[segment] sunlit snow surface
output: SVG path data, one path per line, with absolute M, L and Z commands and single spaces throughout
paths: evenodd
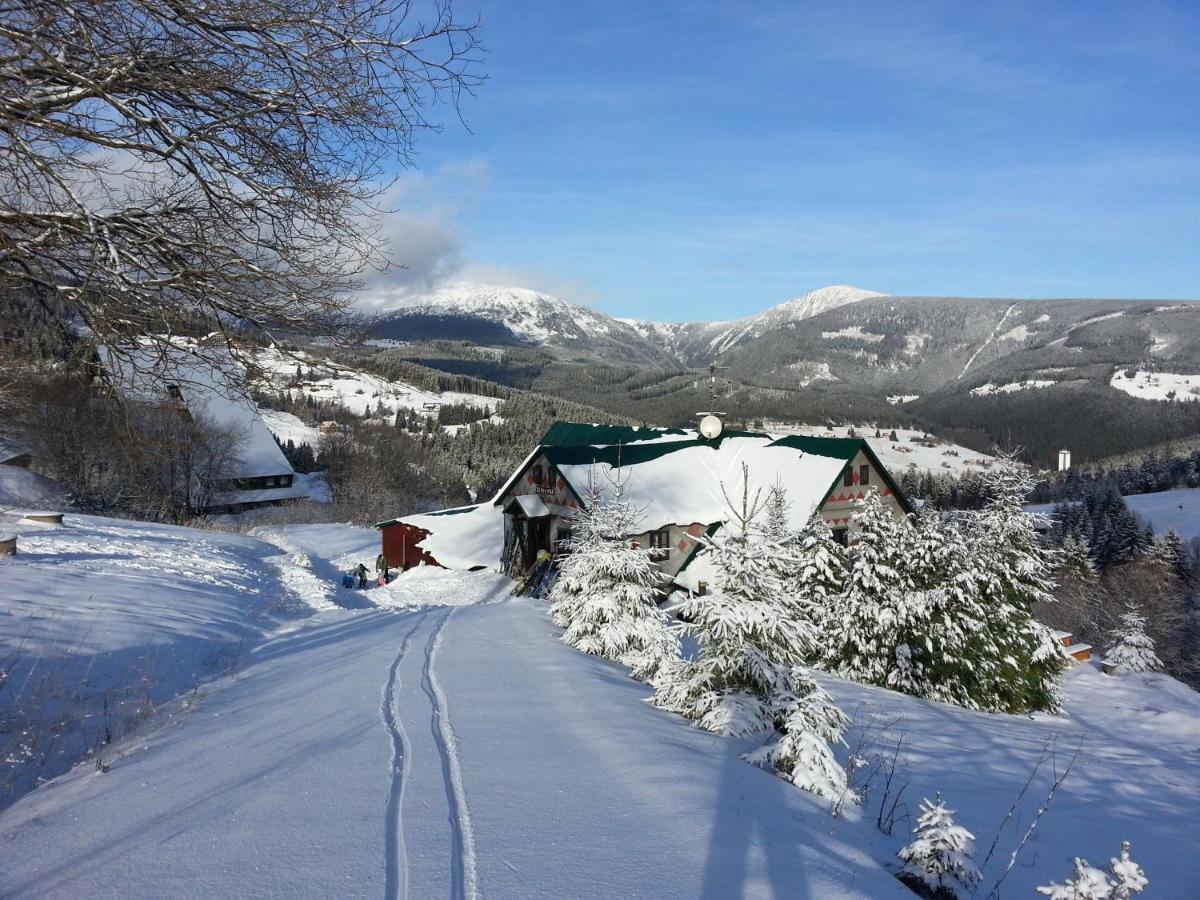
M 1200 374 L 1181 374 L 1136 370 L 1131 377 L 1124 368 L 1114 373 L 1110 381 L 1111 386 L 1139 399 L 1156 400 L 1173 400 L 1188 402 L 1200 399 Z
M 711 736 L 644 703 L 648 692 L 616 666 L 563 646 L 539 601 L 508 598 L 509 582 L 494 574 L 414 570 L 387 588 L 329 590 L 335 609 L 267 614 L 287 589 L 269 562 L 305 554 L 315 579 L 334 578 L 349 561 L 372 558 L 377 533 L 335 524 L 271 529 L 254 538 L 83 519 L 56 538 L 43 531 L 27 557 L 0 563 L 7 584 L 19 583 L 18 604 L 4 596 L 5 610 L 48 607 L 98 635 L 111 622 L 126 645 L 153 639 L 173 653 L 204 632 L 244 639 L 229 673 L 163 709 L 136 733 L 104 751 L 107 772 L 84 764 L 0 813 L 0 893 L 7 897 L 128 897 L 161 896 L 324 897 L 912 897 L 887 871 L 911 824 L 902 817 L 936 790 L 977 838 L 979 862 L 998 831 L 996 850 L 985 869 L 985 890 L 1000 875 L 1054 778 L 1078 746 L 1080 757 L 1005 881 L 1001 896 L 1031 896 L 1034 886 L 1066 877 L 1077 854 L 1103 866 L 1128 838 L 1157 898 L 1195 898 L 1200 890 L 1200 824 L 1200 697 L 1165 677 L 1109 677 L 1082 665 L 1066 677 L 1069 717 L 1012 717 L 969 712 L 820 676 L 855 724 L 848 737 L 855 753 L 896 758 L 901 819 L 888 837 L 874 827 L 882 790 L 877 781 L 865 807 L 838 821 L 808 795 L 739 759 L 754 742 Z M 1053 749 L 1007 823 L 1000 826 L 1050 738 Z M 82 583 L 49 576 L 77 567 Z M 70 604 L 89 593 L 102 596 L 94 605 Z

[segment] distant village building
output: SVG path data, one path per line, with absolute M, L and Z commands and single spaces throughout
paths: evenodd
M 294 470 L 262 418 L 254 402 L 243 395 L 241 385 L 229 384 L 227 373 L 238 368 L 222 346 L 206 346 L 200 341 L 179 339 L 179 350 L 163 362 L 156 348 L 136 349 L 117 355 L 101 347 L 100 360 L 110 384 L 128 400 L 143 403 L 171 403 L 187 416 L 201 416 L 237 437 L 236 457 L 223 474 L 222 480 L 203 492 L 206 510 L 234 510 L 309 498 L 309 489 L 297 481 Z M 149 377 L 157 367 L 157 377 Z
M 391 565 L 403 568 L 422 563 L 458 568 L 500 565 L 514 577 L 532 568 L 540 554 L 559 552 L 570 537 L 573 515 L 585 504 L 594 472 L 601 491 L 609 491 L 618 471 L 625 484 L 625 498 L 643 511 L 642 532 L 628 536 L 650 551 L 659 568 L 679 585 L 693 589 L 714 576 L 706 567 L 699 538 L 720 528 L 728 513 L 723 487 L 732 497 L 741 487 L 743 461 L 748 467 L 751 489 L 767 493 L 777 481 L 786 488 L 792 527 L 801 528 L 815 512 L 820 514 L 843 544 L 850 540 L 855 502 L 875 490 L 898 517 L 913 509 L 864 439 L 772 435 L 727 431 L 710 440 L 691 430 L 588 425 L 557 422 L 489 503 L 381 522 L 383 552 Z
M 1058 471 L 1060 472 L 1067 471 L 1071 466 L 1071 452 L 1066 449 L 1059 450 L 1058 461 Z

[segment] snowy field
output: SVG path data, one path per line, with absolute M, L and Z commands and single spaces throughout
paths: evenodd
M 875 438 L 876 425 L 833 426 L 800 425 L 770 421 L 765 423 L 765 431 L 777 434 L 798 434 L 810 436 L 847 437 L 850 430 L 854 430 L 858 436 L 865 438 L 884 466 L 897 478 L 910 465 L 936 473 L 960 475 L 970 471 L 983 472 L 990 468 L 994 461 L 993 457 L 950 442 L 938 440 L 933 446 L 925 446 L 924 432 L 910 429 L 879 427 L 883 437 Z M 893 442 L 889 437 L 895 430 L 898 440 Z M 896 397 L 897 402 L 905 402 L 910 398 Z
M 1183 402 L 1200 400 L 1200 374 L 1185 375 L 1141 370 L 1136 371 L 1132 377 L 1128 377 L 1124 368 L 1114 372 L 1109 385 L 1138 399 L 1159 400 L 1173 399 Z
M 297 565 L 272 545 L 238 536 L 137 522 L 67 514 L 62 525 L 33 524 L 14 515 L 0 516 L 0 531 L 18 535 L 18 556 L 0 558 L 0 663 L 0 759 L 8 761 L 0 780 L 0 806 L 29 787 L 33 779 L 57 776 L 106 738 L 128 732 L 159 706 L 236 665 L 241 653 L 279 623 L 306 614 L 311 604 L 286 586 L 283 575 Z
M 1174 527 L 1186 541 L 1200 537 L 1200 487 L 1126 496 L 1124 501 L 1143 521 L 1151 524 L 1157 534 L 1162 535 Z M 1050 503 L 1027 506 L 1027 510 L 1050 514 L 1055 504 Z
M 259 407 L 259 414 L 271 433 L 284 445 L 290 439 L 296 446 L 307 444 L 315 450 L 319 449 L 321 436 L 317 428 L 304 422 L 295 415 L 282 411 L 266 409 Z
M 1011 382 L 999 385 L 989 382 L 972 389 L 968 392 L 973 396 L 994 396 L 1050 387 L 1057 383 L 1052 380 L 1042 380 L 1035 379 L 1016 382 Z
M 1012 717 L 968 712 L 826 677 L 821 679 L 855 721 L 849 743 L 865 760 L 889 759 L 900 741 L 893 791 L 904 788 L 891 836 L 875 828 L 883 783 L 873 778 L 866 806 L 837 821 L 812 797 L 739 759 L 756 742 L 709 735 L 643 702 L 649 693 L 616 666 L 565 647 L 538 602 L 508 597 L 509 582 L 493 574 L 420 569 L 366 592 L 344 590 L 336 579 L 348 564 L 373 558 L 378 535 L 346 525 L 273 527 L 242 537 L 70 516 L 65 526 L 20 526 L 29 554 L 0 563 L 7 585 L 4 636 L 21 615 L 26 642 L 44 657 L 147 656 L 185 670 L 159 679 L 188 689 L 197 675 L 215 679 L 148 713 L 136 732 L 102 749 L 104 770 L 88 762 L 40 787 L 0 814 L 0 893 L 7 897 L 282 896 L 645 897 L 912 897 L 887 871 L 919 799 L 938 790 L 977 837 L 979 860 L 997 839 L 985 879 L 998 879 L 1054 777 L 1078 748 L 1075 765 L 1003 884 L 1001 897 L 1029 897 L 1035 885 L 1065 878 L 1076 854 L 1103 865 L 1129 838 L 1158 898 L 1193 898 L 1200 894 L 1200 857 L 1179 850 L 1200 845 L 1200 696 L 1165 677 L 1107 677 L 1084 665 L 1066 678 L 1070 717 Z
M 369 410 L 375 415 L 407 410 L 434 414 L 442 404 L 468 404 L 485 407 L 493 412 L 504 403 L 501 399 L 466 393 L 425 391 L 403 382 L 388 380 L 375 375 L 336 365 L 304 353 L 286 355 L 272 348 L 259 351 L 255 360 L 267 375 L 272 390 L 286 389 L 296 400 L 311 396 L 314 401 L 334 403 L 361 417 Z M 303 383 L 300 387 L 286 388 L 287 381 L 295 377 L 298 357 L 302 362 Z M 281 420 L 277 420 L 276 427 L 296 427 Z

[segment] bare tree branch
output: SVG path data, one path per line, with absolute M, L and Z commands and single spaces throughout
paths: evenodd
M 362 271 L 383 261 L 371 217 L 389 172 L 412 163 L 416 135 L 437 127 L 428 110 L 440 102 L 454 106 L 480 83 L 477 23 L 460 23 L 443 0 L 230 0 L 214 3 L 183 0 L 13 0 L 0 13 L 0 286 L 6 307 L 35 307 L 52 320 L 69 320 L 115 351 L 134 336 L 219 332 L 235 352 L 238 335 L 335 330 Z

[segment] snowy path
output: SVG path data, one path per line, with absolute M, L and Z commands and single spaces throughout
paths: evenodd
M 480 605 L 321 614 L 250 653 L 242 671 L 207 688 L 190 711 L 123 745 L 106 773 L 83 766 L 27 797 L 0 816 L 0 892 L 6 897 L 281 896 L 328 897 L 751 897 L 904 896 L 904 890 L 867 855 L 833 835 L 829 816 L 792 787 L 739 761 L 745 745 L 704 734 L 644 704 L 645 691 L 611 665 L 579 654 L 558 642 L 542 611 L 531 604 L 485 602 Z M 444 586 L 449 603 L 497 599 L 499 578 L 485 575 L 448 578 Z
M 386 588 L 329 594 L 342 607 L 282 621 L 273 637 L 251 643 L 232 673 L 160 711 L 139 733 L 104 750 L 105 772 L 82 765 L 0 812 L 0 897 L 133 897 L 173 896 L 455 898 L 836 898 L 912 896 L 886 871 L 911 822 L 885 837 L 875 829 L 873 808 L 836 820 L 808 795 L 740 760 L 753 742 L 716 737 L 649 706 L 647 691 L 618 666 L 566 648 L 539 602 L 507 598 L 510 582 L 491 574 L 417 568 Z M 1200 858 L 1177 849 L 1200 846 L 1200 696 L 1169 679 L 1110 678 L 1080 667 L 1067 678 L 1069 718 L 993 716 L 964 711 L 822 676 L 843 708 L 857 719 L 850 738 L 871 729 L 877 751 L 904 737 L 899 769 L 907 809 L 940 790 L 984 846 L 1002 829 L 988 875 L 995 878 L 1048 786 L 1049 763 L 1006 827 L 1006 814 L 1052 733 L 1065 754 L 1080 745 L 1084 754 L 1004 888 L 1004 896 L 1031 896 L 1034 885 L 1065 877 L 1074 854 L 1105 862 L 1129 838 L 1158 898 L 1200 897 Z M 118 603 L 97 607 L 97 619 L 113 620 L 116 613 L 228 620 L 231 626 L 271 602 L 263 584 L 244 577 L 277 551 L 261 542 L 158 530 L 150 543 L 175 535 L 182 553 L 206 540 L 203 604 L 178 585 L 146 607 Z M 309 554 L 317 580 L 371 549 L 371 533 L 342 526 L 307 526 L 280 536 L 290 551 Z M 148 559 L 117 547 L 80 577 L 97 590 Z M 32 543 L 23 571 L 31 593 L 51 550 Z M 190 648 L 192 624 L 164 653 Z

